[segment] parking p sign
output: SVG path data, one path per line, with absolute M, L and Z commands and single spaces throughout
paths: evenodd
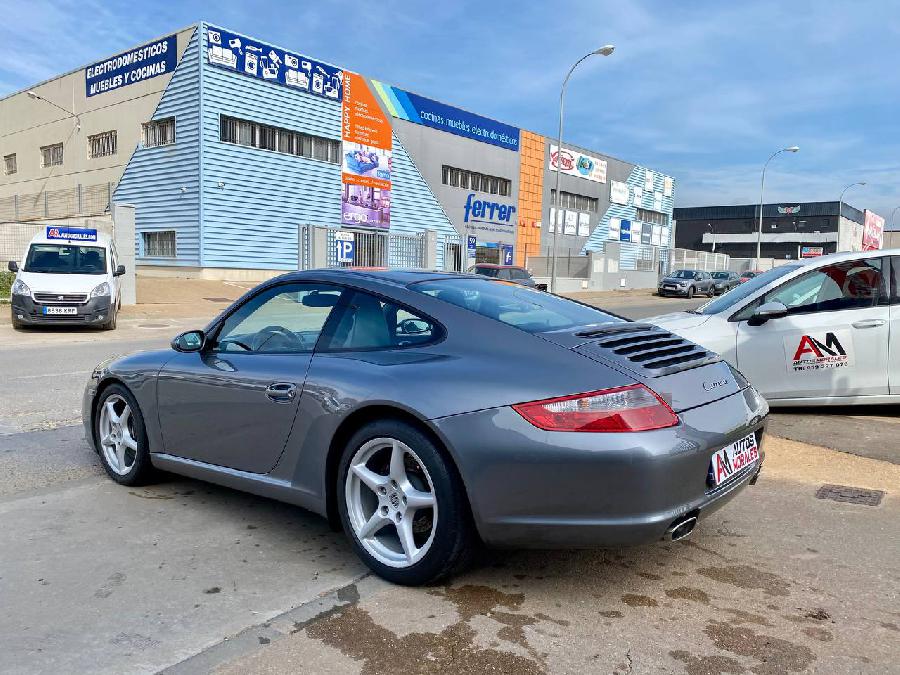
M 355 243 L 354 234 L 350 232 L 339 231 L 335 233 L 335 239 L 334 243 L 336 251 L 337 264 L 351 264 L 354 262 L 355 250 Z

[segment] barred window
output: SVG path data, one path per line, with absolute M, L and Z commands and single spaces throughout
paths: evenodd
M 144 148 L 149 148 L 173 144 L 175 143 L 176 126 L 174 117 L 171 117 L 158 120 L 155 120 L 142 124 L 142 144 Z
M 442 165 L 442 184 L 474 191 L 507 196 L 511 195 L 511 180 L 499 177 L 486 175 L 476 172 Z
M 15 153 L 4 156 L 4 174 L 9 175 L 17 173 L 17 158 Z
M 117 132 L 113 130 L 94 135 L 88 137 L 88 155 L 90 159 L 115 155 L 117 151 Z
M 176 232 L 173 230 L 165 231 L 150 231 L 142 233 L 143 253 L 144 257 L 167 257 L 172 258 L 176 257 Z
M 41 166 L 45 168 L 48 167 L 62 165 L 63 163 L 63 143 L 57 143 L 52 145 L 44 146 L 40 147 L 41 155 Z
M 341 141 L 335 140 L 222 115 L 220 119 L 220 141 L 305 157 L 336 164 L 341 163 Z
M 564 191 L 561 191 L 560 207 L 566 209 L 582 211 L 597 212 L 599 208 L 599 199 L 597 198 L 577 194 Z M 551 188 L 551 204 L 556 204 L 556 190 Z
M 637 220 L 658 225 L 668 225 L 668 216 L 663 213 L 640 208 L 636 208 L 636 216 Z

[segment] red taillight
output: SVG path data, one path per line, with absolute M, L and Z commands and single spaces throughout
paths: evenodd
M 627 386 L 513 405 L 513 409 L 532 424 L 541 429 L 551 431 L 592 432 L 622 432 L 643 431 L 668 427 L 678 424 L 678 418 L 669 406 L 653 391 L 641 384 Z

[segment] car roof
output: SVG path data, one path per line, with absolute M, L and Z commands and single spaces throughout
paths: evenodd
M 79 244 L 87 246 L 99 246 L 108 248 L 111 241 L 110 235 L 102 232 L 97 232 L 97 240 L 84 241 L 69 239 L 55 238 L 51 239 L 46 236 L 46 229 L 44 231 L 35 235 L 29 243 L 29 247 L 32 244 Z
M 329 279 L 335 281 L 351 282 L 355 279 L 378 281 L 399 286 L 405 286 L 424 281 L 452 278 L 467 278 L 483 279 L 482 276 L 461 273 L 419 269 L 397 269 L 362 267 L 346 267 L 342 268 L 322 268 L 288 273 L 275 278 L 280 281 L 290 280 Z

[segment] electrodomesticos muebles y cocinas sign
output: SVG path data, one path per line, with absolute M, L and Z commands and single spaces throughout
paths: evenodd
M 364 78 L 356 73 L 345 72 L 342 108 L 342 224 L 388 229 L 390 224 L 392 153 L 392 135 L 391 126 L 368 87 Z
M 85 76 L 86 96 L 89 97 L 110 91 L 155 77 L 174 72 L 177 62 L 177 39 L 175 34 L 149 43 L 102 61 L 93 64 L 85 68 Z
M 519 149 L 519 129 L 515 127 L 450 106 L 374 80 L 372 82 L 379 97 L 392 116 L 443 131 L 500 147 L 515 151 Z
M 210 25 L 207 30 L 206 47 L 208 62 L 212 65 L 240 73 L 247 76 L 286 86 L 337 101 L 341 101 L 343 86 L 343 73 L 342 69 L 247 38 Z

